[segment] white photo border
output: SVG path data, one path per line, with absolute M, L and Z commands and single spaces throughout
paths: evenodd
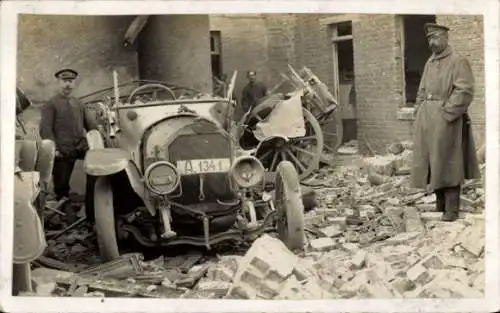
M 145 1 L 5 1 L 1 1 L 0 38 L 1 59 L 0 112 L 1 119 L 0 146 L 0 176 L 2 180 L 0 186 L 1 205 L 0 216 L 0 310 L 7 312 L 35 311 L 42 312 L 277 312 L 489 312 L 500 309 L 499 274 L 499 186 L 498 182 L 499 166 L 499 71 L 499 0 L 470 1 L 464 0 L 445 1 L 421 0 L 370 0 L 304 1 Z M 485 299 L 424 299 L 418 300 L 400 299 L 382 300 L 378 299 L 313 301 L 202 300 L 106 298 L 11 297 L 13 233 L 13 183 L 15 111 L 15 99 L 18 14 L 135 15 L 188 13 L 192 14 L 281 13 L 330 13 L 406 14 L 478 14 L 484 17 L 485 88 L 486 142 L 486 192 L 485 283 Z

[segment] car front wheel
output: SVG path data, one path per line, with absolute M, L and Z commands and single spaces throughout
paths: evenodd
M 276 175 L 276 201 L 275 205 L 278 217 L 277 222 L 277 230 L 279 238 L 285 243 L 288 248 L 292 250 L 303 250 L 305 241 L 304 220 L 304 209 L 300 187 L 298 174 L 293 164 L 288 161 L 279 162 Z
M 100 254 L 101 259 L 105 262 L 120 257 L 116 233 L 115 219 L 114 215 L 113 194 L 109 177 L 102 176 L 104 177 L 98 177 L 95 182 L 94 193 L 94 206 L 95 226 Z

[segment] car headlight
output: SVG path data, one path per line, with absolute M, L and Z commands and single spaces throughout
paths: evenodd
M 231 168 L 230 173 L 235 181 L 240 187 L 244 188 L 248 188 L 254 186 L 262 181 L 264 174 L 265 170 L 261 162 L 256 158 L 252 156 L 242 156 L 233 161 Z
M 164 195 L 171 193 L 176 190 L 180 182 L 180 177 L 175 166 L 171 163 L 166 161 L 159 161 L 152 164 L 146 169 L 145 174 L 145 182 L 148 189 L 157 194 Z

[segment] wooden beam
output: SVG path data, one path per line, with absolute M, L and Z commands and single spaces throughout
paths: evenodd
M 331 39 L 332 43 L 335 43 L 343 41 L 353 40 L 353 35 L 346 35 L 342 36 L 333 36 Z

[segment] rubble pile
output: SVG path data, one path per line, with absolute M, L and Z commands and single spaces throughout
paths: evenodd
M 146 262 L 137 254 L 127 254 L 114 261 L 95 266 L 96 241 L 90 228 L 78 227 L 61 234 L 61 230 L 55 231 L 56 240 L 49 240 L 49 251 L 41 267 L 32 271 L 37 295 L 97 297 L 112 296 L 168 298 L 255 299 L 411 298 L 484 297 L 484 193 L 483 180 L 466 182 L 462 190 L 460 219 L 452 223 L 440 222 L 442 213 L 434 212 L 436 199 L 432 192 L 409 188 L 409 176 L 413 147 L 409 141 L 390 145 L 387 155 L 360 159 L 353 155 L 353 162 L 335 168 L 325 167 L 312 178 L 304 182 L 306 194 L 315 193 L 314 209 L 305 212 L 306 244 L 302 252 L 289 251 L 283 243 L 271 235 L 261 235 L 243 255 L 219 255 L 208 257 L 198 252 L 169 257 L 165 256 Z M 86 260 L 86 265 L 73 264 L 72 260 Z M 67 226 L 79 219 L 76 215 Z

